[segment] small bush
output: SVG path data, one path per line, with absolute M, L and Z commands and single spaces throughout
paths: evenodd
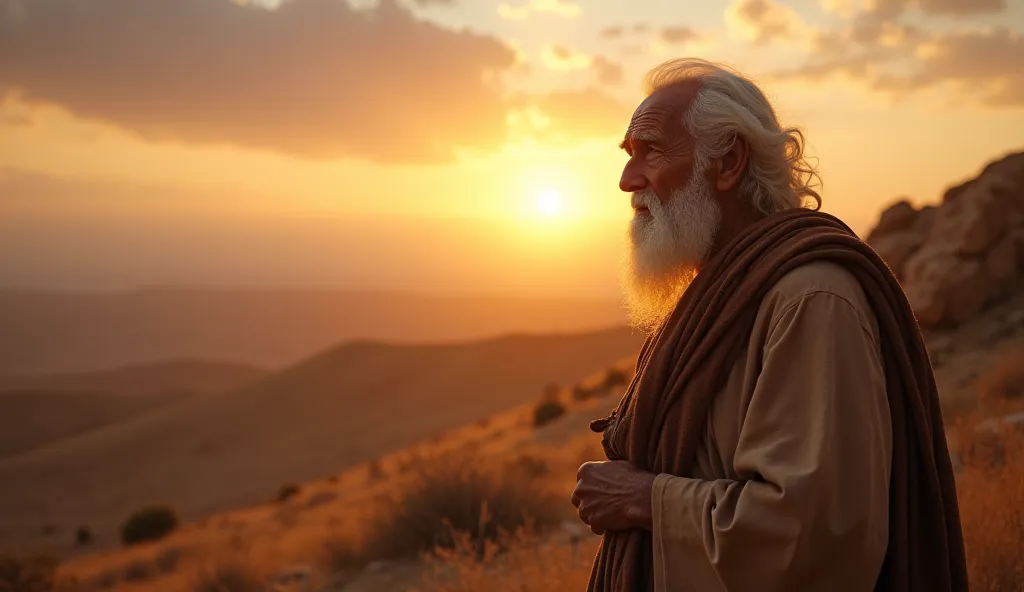
M 598 389 L 592 389 L 585 387 L 582 385 L 576 385 L 572 390 L 572 398 L 576 401 L 585 401 L 591 398 L 597 397 L 600 393 Z
M 236 564 L 221 564 L 210 570 L 203 570 L 197 577 L 192 587 L 193 592 L 264 592 L 264 586 L 262 580 L 244 566 Z
M 524 473 L 528 478 L 538 478 L 546 476 L 550 472 L 548 465 L 543 459 L 530 455 L 523 455 L 508 464 L 507 470 L 511 472 L 520 471 Z
M 51 592 L 54 587 L 58 562 L 56 558 L 48 555 L 37 555 L 22 557 L 0 554 L 0 590 L 18 592 Z
M 76 546 L 89 546 L 93 541 L 93 535 L 88 526 L 81 526 L 76 530 L 75 539 Z
M 608 370 L 605 376 L 603 384 L 604 388 L 609 390 L 618 387 L 628 385 L 629 378 L 625 372 L 615 368 L 613 368 Z
M 549 400 L 540 403 L 535 407 L 533 423 L 535 427 L 540 427 L 554 421 L 566 413 L 566 406 L 557 400 Z
M 126 565 L 123 572 L 123 579 L 127 582 L 133 582 L 144 581 L 152 578 L 156 573 L 154 566 L 144 560 L 139 559 Z
M 495 541 L 502 532 L 511 532 L 529 524 L 544 527 L 558 523 L 561 516 L 559 510 L 564 504 L 553 498 L 539 482 L 522 474 L 503 474 L 499 471 L 482 471 L 472 457 L 450 457 L 436 461 L 418 472 L 410 488 L 381 513 L 371 527 L 365 548 L 366 556 L 373 559 L 391 559 L 409 556 L 439 548 L 450 548 L 454 543 L 455 533 L 466 533 L 475 541 Z
M 150 506 L 139 510 L 130 516 L 123 524 L 121 528 L 121 538 L 123 543 L 128 545 L 161 539 L 175 529 L 179 523 L 177 515 L 173 508 L 166 506 Z
M 279 488 L 276 499 L 279 502 L 284 502 L 298 494 L 300 492 L 300 488 L 297 484 L 291 483 L 286 483 Z

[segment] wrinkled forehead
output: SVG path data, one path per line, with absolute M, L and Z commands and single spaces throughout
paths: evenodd
M 626 133 L 626 137 L 641 140 L 648 140 L 678 138 L 687 136 L 684 120 L 684 115 L 691 101 L 697 85 L 689 82 L 675 85 L 656 91 L 640 103 L 633 115 Z

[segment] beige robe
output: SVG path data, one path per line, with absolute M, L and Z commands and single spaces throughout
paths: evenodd
M 891 427 L 876 319 L 858 282 L 840 266 L 822 262 L 806 265 L 787 274 L 771 289 L 760 306 L 746 353 L 735 365 L 724 389 L 714 399 L 692 477 L 658 475 L 652 493 L 655 592 L 712 591 L 872 591 L 885 555 L 888 533 L 888 500 L 891 454 Z

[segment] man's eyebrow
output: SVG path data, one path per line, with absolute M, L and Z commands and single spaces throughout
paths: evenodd
M 629 145 L 633 141 L 654 142 L 658 141 L 657 135 L 648 131 L 639 131 L 641 132 L 627 133 L 624 138 L 619 144 L 619 148 L 625 150 Z

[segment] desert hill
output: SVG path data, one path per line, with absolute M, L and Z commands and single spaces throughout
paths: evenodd
M 204 289 L 150 289 L 124 292 L 52 292 L 0 289 L 0 375 L 90 371 L 170 359 L 227 359 L 262 367 L 274 368 L 294 363 L 345 340 L 364 339 L 421 343 L 490 338 L 514 332 L 540 333 L 590 331 L 623 324 L 626 318 L 618 300 L 501 297 L 435 296 L 407 293 L 322 290 Z
M 234 389 L 265 375 L 266 371 L 241 363 L 194 359 L 177 359 L 130 365 L 100 371 L 29 375 L 14 375 L 0 376 L 0 392 L 13 391 L 100 393 L 143 396 L 172 393 L 187 394 L 205 394 Z
M 14 376 L 0 377 L 0 459 L 141 415 L 192 396 L 201 396 L 238 388 L 263 376 L 265 372 L 246 365 L 232 363 L 195 360 L 174 360 L 165 362 L 123 367 L 101 372 L 29 376 Z
M 280 484 L 323 476 L 536 398 L 549 383 L 569 384 L 616 359 L 636 353 L 643 337 L 624 328 L 598 332 L 539 336 L 517 335 L 483 341 L 433 345 L 396 345 L 365 341 L 341 345 L 234 391 L 214 396 L 190 397 L 120 422 L 0 460 L 0 482 L 13 485 L 0 489 L 0 547 L 7 548 L 44 542 L 41 525 L 52 524 L 62 533 L 89 523 L 101 541 L 111 542 L 117 525 L 132 510 L 155 501 L 170 503 L 189 519 L 272 498 Z

